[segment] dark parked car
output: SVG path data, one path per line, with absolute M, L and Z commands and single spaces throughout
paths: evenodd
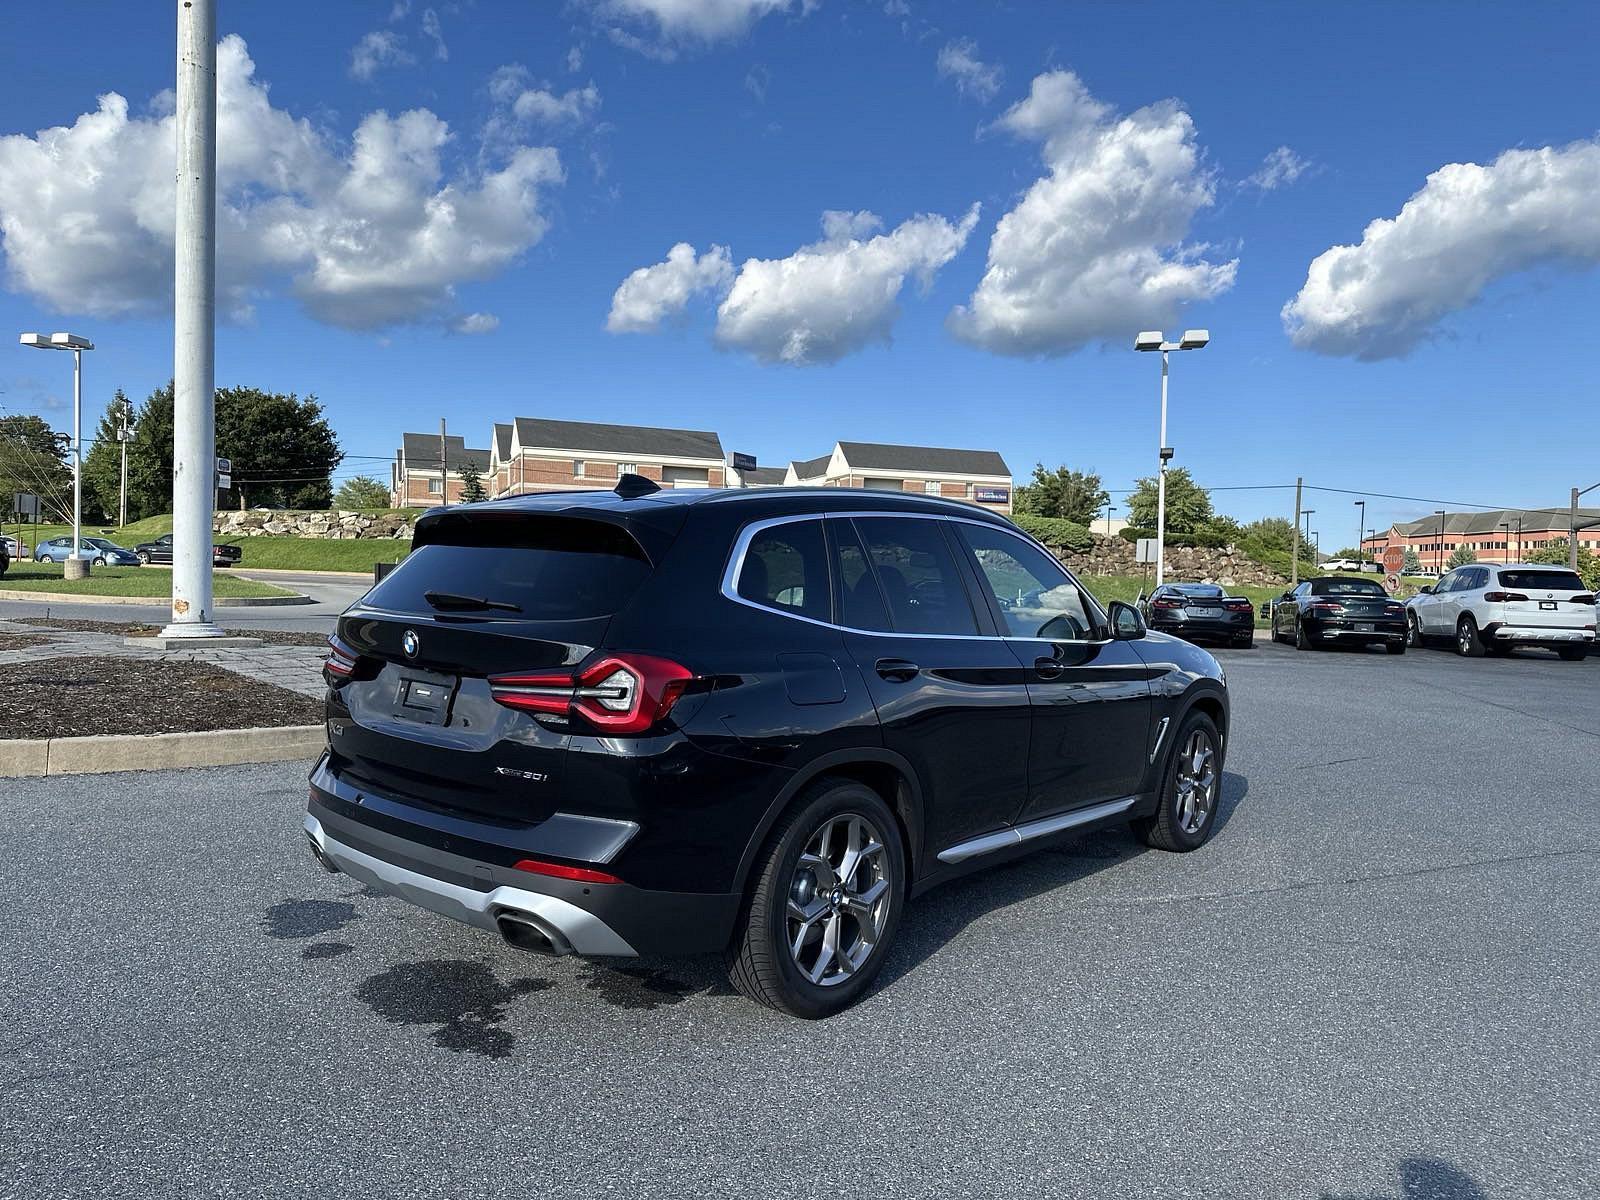
M 0 576 L 4 575 L 8 569 L 10 564 L 10 556 L 8 546 L 5 540 L 0 540 Z
M 1306 580 L 1263 607 L 1263 614 L 1269 618 L 1273 641 L 1291 641 L 1302 651 L 1333 645 L 1382 644 L 1390 654 L 1404 654 L 1406 647 L 1406 619 L 1404 606 L 1390 597 L 1376 580 L 1337 576 Z
M 172 545 L 173 535 L 169 533 L 149 542 L 141 543 L 134 548 L 140 564 L 170 564 L 173 560 Z M 213 543 L 213 567 L 229 567 L 237 565 L 242 560 L 242 550 L 236 543 Z
M 957 502 L 836 489 L 666 490 L 630 474 L 611 492 L 557 493 L 431 510 L 418 521 L 411 554 L 339 619 L 326 662 L 328 749 L 313 771 L 305 827 L 319 862 L 534 952 L 597 955 L 723 953 L 740 992 L 795 1015 L 824 1017 L 858 998 L 881 966 L 907 900 L 941 882 L 1043 844 L 1053 835 L 1127 822 L 1151 845 L 1180 852 L 1200 847 L 1216 825 L 1230 707 L 1221 669 L 1206 651 L 1146 629 L 1135 607 L 1118 603 L 1107 614 L 1050 554 L 1003 518 Z
M 1162 584 L 1140 602 L 1140 609 L 1148 627 L 1192 641 L 1202 639 L 1223 641 L 1238 648 L 1253 645 L 1255 606 L 1248 597 L 1228 596 L 1222 586 L 1206 583 Z

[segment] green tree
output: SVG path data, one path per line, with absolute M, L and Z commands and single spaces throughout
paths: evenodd
M 70 520 L 72 505 L 71 474 L 66 462 L 71 448 L 70 435 L 55 431 L 43 418 L 29 414 L 0 416 L 0 505 L 8 516 L 13 495 L 19 491 L 39 496 L 42 519 Z
M 459 472 L 462 482 L 462 502 L 471 503 L 487 500 L 488 496 L 483 484 L 480 472 L 473 461 L 467 459 L 460 464 Z
M 1274 517 L 1259 519 L 1243 527 L 1238 541 L 1241 546 L 1248 545 L 1261 550 L 1278 552 L 1287 555 L 1292 551 L 1294 543 L 1294 525 L 1289 519 Z
M 368 476 L 355 476 L 345 481 L 333 497 L 333 507 L 340 510 L 386 508 L 390 505 L 389 489 L 378 480 Z
M 1064 519 L 1088 527 L 1097 514 L 1102 512 L 1110 498 L 1098 473 L 1072 470 L 1063 465 L 1049 472 L 1039 462 L 1034 468 L 1031 482 L 1017 489 L 1014 499 L 1014 510 L 1020 514 Z
M 84 509 L 97 511 L 105 522 L 114 522 L 119 514 L 121 475 L 121 446 L 117 435 L 125 418 L 131 428 L 134 416 L 132 406 L 124 392 L 119 388 L 101 416 L 93 436 L 93 441 L 85 455 L 83 469 Z
M 1209 494 L 1195 483 L 1188 469 L 1181 467 L 1167 471 L 1166 486 L 1166 531 L 1173 533 L 1191 533 L 1214 516 Z M 1157 527 L 1158 485 L 1156 477 L 1145 477 L 1136 481 L 1136 488 L 1129 498 L 1130 524 L 1153 529 Z
M 1415 575 L 1421 572 L 1424 568 L 1421 558 L 1414 549 L 1407 547 L 1404 551 L 1402 573 L 1409 575 Z
M 216 453 L 232 460 L 234 488 L 224 496 L 242 508 L 261 503 L 292 508 L 328 508 L 332 501 L 331 474 L 344 456 L 315 396 L 264 392 L 250 387 L 218 388 L 215 394 Z M 151 394 L 140 408 L 129 453 L 130 520 L 172 510 L 173 390 L 171 382 Z
M 1446 561 L 1446 569 L 1454 569 L 1478 561 L 1475 552 L 1463 545 L 1458 547 L 1451 553 Z
M 1551 542 L 1527 554 L 1526 561 L 1533 563 L 1568 565 L 1569 561 L 1569 541 L 1565 537 Z M 1578 550 L 1578 572 L 1587 587 L 1600 591 L 1600 557 L 1581 543 Z

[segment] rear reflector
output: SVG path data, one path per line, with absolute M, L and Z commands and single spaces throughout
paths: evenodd
M 618 878 L 605 872 L 592 869 L 565 865 L 533 859 L 523 859 L 514 864 L 515 869 L 543 876 L 587 883 L 604 884 L 614 884 L 623 882 Z

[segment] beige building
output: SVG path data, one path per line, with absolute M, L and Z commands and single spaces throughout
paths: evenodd
M 996 451 L 910 446 L 840 441 L 829 454 L 813 459 L 792 461 L 783 481 L 789 486 L 833 486 L 909 492 L 972 502 L 1003 513 L 1011 513 L 1013 484 L 1010 469 Z
M 466 448 L 463 437 L 453 436 L 442 437 L 433 433 L 404 433 L 391 470 L 391 504 L 395 507 L 427 507 L 440 504 L 461 502 L 463 485 L 462 468 L 469 464 L 478 471 L 487 495 L 491 493 L 488 477 L 491 456 L 488 450 Z
M 613 487 L 621 474 L 632 473 L 651 479 L 664 488 L 724 487 L 727 473 L 720 438 L 711 432 L 519 417 L 509 424 L 494 424 L 485 486 L 491 498 L 530 492 Z

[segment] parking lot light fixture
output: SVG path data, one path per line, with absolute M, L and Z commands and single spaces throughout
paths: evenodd
M 1204 329 L 1187 329 L 1178 342 L 1168 342 L 1161 331 L 1142 331 L 1136 335 L 1135 349 L 1142 352 L 1159 351 L 1162 358 L 1158 477 L 1157 554 L 1155 584 L 1158 588 L 1164 581 L 1165 481 L 1168 463 L 1174 455 L 1167 443 L 1167 414 L 1169 359 L 1170 352 L 1175 351 L 1201 349 L 1209 343 L 1209 331 Z
M 94 349 L 94 343 L 85 337 L 65 332 L 58 332 L 48 335 L 35 332 L 25 332 L 20 335 L 20 344 L 35 348 L 72 351 L 74 360 L 72 448 L 73 456 L 73 543 L 69 559 L 84 559 L 81 548 L 81 470 L 82 462 L 81 439 L 82 352 Z
M 1354 504 L 1361 510 L 1358 516 L 1358 530 L 1357 549 L 1358 565 L 1365 563 L 1365 546 L 1362 534 L 1365 527 L 1365 512 L 1366 500 L 1356 500 Z

